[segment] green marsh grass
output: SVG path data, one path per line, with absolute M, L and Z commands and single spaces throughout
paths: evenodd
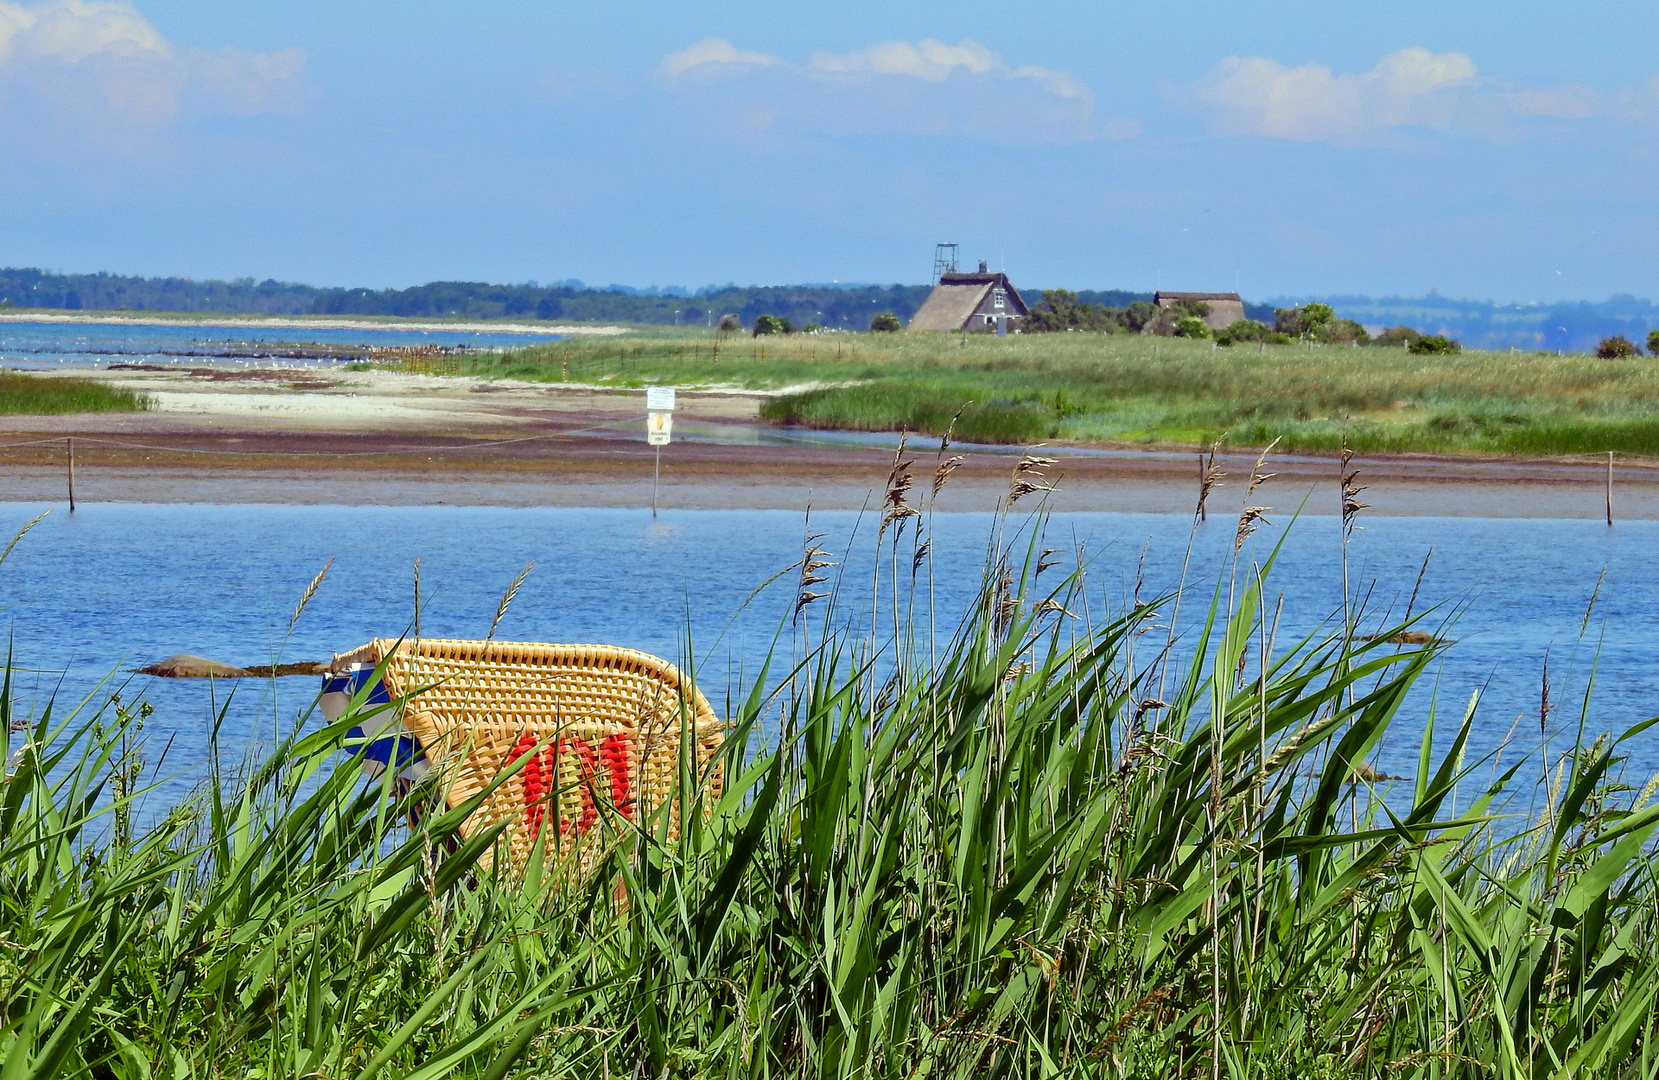
M 779 394 L 761 407 L 763 420 L 825 428 L 941 434 L 965 404 L 956 432 L 965 441 L 1017 444 L 1043 440 L 1181 447 L 1206 446 L 1225 432 L 1231 446 L 1265 446 L 1277 438 L 1284 449 L 1336 451 L 1344 440 L 1357 451 L 1538 456 L 1589 453 L 1659 454 L 1659 360 L 1466 351 L 1452 356 L 1412 356 L 1403 349 L 1240 345 L 1222 349 L 1182 339 L 1074 333 L 993 337 L 985 335 L 834 334 L 752 337 L 663 336 L 564 341 L 476 361 L 468 373 L 635 388 L 651 383 L 767 390 Z
M 146 411 L 152 406 L 148 395 L 85 378 L 73 377 L 43 377 L 15 372 L 0 372 L 0 415 L 60 415 L 81 413 Z
M 712 803 L 682 776 L 679 844 L 664 843 L 666 822 L 607 817 L 591 837 L 609 853 L 585 883 L 559 876 L 547 851 L 520 886 L 482 867 L 495 832 L 460 839 L 465 807 L 443 812 L 424 788 L 396 803 L 338 750 L 352 712 L 328 729 L 309 724 L 242 766 L 218 762 L 197 795 L 138 832 L 109 823 L 141 805 L 150 779 L 130 702 L 14 716 L 9 671 L 0 704 L 0 1037 L 6 1077 L 1123 1077 L 1648 1077 L 1659 1069 L 1659 892 L 1649 860 L 1659 805 L 1619 783 L 1620 740 L 1579 747 L 1553 762 L 1547 807 L 1532 823 L 1495 823 L 1508 784 L 1531 783 L 1528 758 L 1502 772 L 1466 757 L 1474 703 L 1424 742 L 1415 776 L 1388 789 L 1351 778 L 1398 724 L 1444 645 L 1388 642 L 1423 620 L 1352 617 L 1323 633 L 1281 642 L 1268 596 L 1274 560 L 1240 558 L 1187 628 L 1190 656 L 1174 660 L 1173 596 L 1103 612 L 1083 569 L 1059 567 L 1034 522 L 999 525 L 978 599 L 957 625 L 926 629 L 907 600 L 928 587 L 927 516 L 907 503 L 909 469 L 896 460 L 870 612 L 887 630 L 852 634 L 819 572 L 835 560 L 810 532 L 771 671 L 727 692 L 726 792 Z M 400 825 L 410 804 L 430 807 L 418 827 Z M 1040 491 L 1040 463 L 1014 478 Z

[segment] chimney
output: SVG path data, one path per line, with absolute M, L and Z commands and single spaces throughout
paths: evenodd
M 980 260 L 979 265 L 979 273 L 983 274 L 988 272 L 987 260 Z

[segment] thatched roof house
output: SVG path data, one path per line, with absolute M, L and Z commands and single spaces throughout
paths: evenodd
M 1212 331 L 1222 330 L 1235 322 L 1247 318 L 1240 294 L 1235 293 L 1172 292 L 1158 291 L 1153 299 L 1162 312 L 1172 312 L 1182 301 L 1198 301 L 1206 305 L 1210 311 L 1203 319 Z M 1171 321 L 1165 318 L 1148 321 L 1142 332 L 1148 333 L 1158 333 L 1160 324 Z
M 1019 294 L 1003 273 L 988 271 L 983 261 L 978 272 L 946 272 L 910 321 L 908 327 L 910 331 L 996 331 L 1007 328 L 1008 322 L 1026 317 L 1028 310 Z

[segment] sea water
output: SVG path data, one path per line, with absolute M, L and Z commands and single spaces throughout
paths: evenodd
M 0 321 L 0 366 L 20 370 L 57 369 L 67 367 L 102 367 L 114 363 L 203 363 L 207 356 L 257 354 L 260 345 L 304 344 L 340 347 L 402 347 L 427 345 L 484 349 L 516 349 L 558 338 L 544 334 L 500 333 L 462 329 L 437 331 L 358 328 L 216 326 L 209 323 L 181 323 L 157 326 L 116 323 L 47 323 Z M 285 368 L 305 364 L 304 360 L 283 359 L 272 361 Z
M 304 717 L 319 689 L 315 677 L 219 682 L 156 679 L 127 671 L 182 652 L 242 665 L 318 659 L 413 628 L 418 557 L 424 637 L 481 638 L 488 633 L 505 588 L 527 564 L 535 564 L 496 632 L 501 640 L 607 643 L 696 664 L 700 686 L 721 713 L 773 658 L 773 678 L 790 655 L 798 560 L 809 528 L 838 563 L 828 584 L 839 593 L 805 610 L 817 640 L 826 610 L 833 625 L 861 632 L 869 622 L 878 522 L 872 515 L 754 511 L 668 511 L 549 508 L 86 504 L 73 515 L 56 506 L 0 566 L 0 613 L 10 637 L 19 713 L 100 704 L 116 693 L 155 706 L 144 733 L 152 763 L 167 749 L 161 798 L 176 798 L 202 779 L 209 732 L 224 709 L 220 741 L 230 757 L 271 744 Z M 1373 757 L 1386 773 L 1412 775 L 1429 708 L 1438 710 L 1436 742 L 1443 745 L 1474 694 L 1479 693 L 1470 763 L 1502 750 L 1504 766 L 1548 741 L 1552 756 L 1571 745 L 1582 717 L 1589 735 L 1621 731 L 1659 711 L 1659 587 L 1650 568 L 1659 523 L 1556 520 L 1381 518 L 1362 522 L 1346 546 L 1349 587 L 1367 632 L 1413 605 L 1427 629 L 1456 641 L 1423 682 Z M 1036 547 L 1058 549 L 1045 588 L 1084 561 L 1087 617 L 1097 622 L 1133 603 L 1186 585 L 1178 628 L 1189 652 L 1214 597 L 1225 608 L 1234 572 L 1235 519 L 1219 513 L 1195 529 L 1189 516 L 1075 513 L 1038 520 L 963 513 L 919 519 L 933 556 L 916 573 L 917 620 L 925 627 L 930 590 L 941 639 L 953 630 L 983 583 L 987 553 L 999 540 L 1020 562 L 1040 526 Z M 1336 518 L 1266 525 L 1241 549 L 1237 581 L 1281 544 L 1266 593 L 1280 651 L 1303 635 L 1341 627 L 1344 547 Z M 891 573 L 909 594 L 914 537 L 907 531 L 894 552 L 891 529 L 884 539 L 877 622 L 891 628 Z M 1659 741 L 1644 736 L 1629 744 L 1628 776 L 1637 787 L 1659 767 Z M 0 504 L 0 532 L 8 536 L 45 506 Z M 332 568 L 297 622 L 289 623 L 307 585 L 330 559 Z M 1150 662 L 1163 640 L 1161 631 L 1141 638 L 1139 660 Z M 1542 711 L 1547 662 L 1550 711 Z

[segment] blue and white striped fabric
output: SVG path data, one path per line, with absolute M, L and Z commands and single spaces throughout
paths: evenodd
M 363 772 L 377 778 L 389 767 L 394 768 L 399 779 L 417 783 L 431 768 L 417 737 L 404 728 L 383 682 L 375 678 L 375 664 L 355 663 L 345 672 L 324 676 L 320 705 L 327 721 L 332 724 L 343 715 L 352 699 L 374 680 L 358 709 L 363 721 L 349 729 L 345 747 L 354 751 L 364 748 Z

